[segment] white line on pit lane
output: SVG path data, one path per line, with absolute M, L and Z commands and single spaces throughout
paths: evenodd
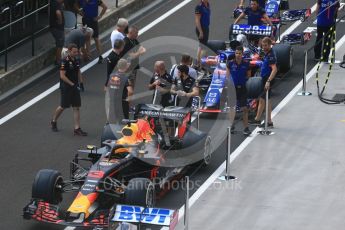
M 224 161 L 216 170 L 202 185 L 191 197 L 189 203 L 189 207 L 192 207 L 194 204 L 202 195 L 207 189 L 209 187 L 213 184 L 224 171 L 226 167 L 226 161 Z M 272 112 L 272 118 L 274 118 L 293 98 L 302 88 L 303 81 L 301 80 L 296 86 L 277 106 Z M 253 136 L 247 137 L 230 156 L 230 163 L 232 163 L 242 152 L 259 134 L 257 132 L 261 128 L 256 128 L 253 132 Z M 317 63 L 307 75 L 306 78 L 307 81 L 315 75 L 317 71 Z M 345 35 L 337 42 L 335 50 L 338 50 L 345 42 Z M 179 222 L 183 218 L 184 214 L 184 204 L 179 210 Z M 323 65 L 321 63 L 321 68 Z
M 27 109 L 46 97 L 55 91 L 59 88 L 59 83 L 57 83 L 50 88 L 45 91 L 16 109 L 10 113 L 0 119 L 0 125 L 1 125 L 13 118 Z M 173 14 L 192 1 L 193 0 L 184 0 L 184 1 L 174 7 L 167 12 L 144 27 L 139 31 L 139 35 L 143 34 Z M 97 64 L 98 59 L 96 59 L 81 68 L 82 73 L 86 71 L 92 67 Z M 102 55 L 104 58 L 108 56 L 111 51 L 112 50 L 109 50 Z

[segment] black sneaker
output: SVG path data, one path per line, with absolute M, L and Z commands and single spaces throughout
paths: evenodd
M 274 128 L 273 123 L 272 121 L 270 124 L 269 122 L 267 127 L 270 128 Z M 261 123 L 259 127 L 261 128 L 265 128 L 265 121 L 262 125 Z
M 102 64 L 103 62 L 103 58 L 104 57 L 100 56 L 99 55 L 98 64 Z
M 258 120 L 252 119 L 254 120 L 250 120 L 248 123 L 251 125 L 254 125 L 258 126 L 262 123 L 260 122 L 262 121 Z
M 247 126 L 243 131 L 243 135 L 248 136 L 252 133 Z
M 57 122 L 52 120 L 50 123 L 51 124 L 51 128 L 53 132 L 58 132 L 57 123 Z
M 74 129 L 74 135 L 77 136 L 87 136 L 88 135 L 87 132 L 85 132 L 80 128 L 76 129 Z
M 230 129 L 231 134 L 235 134 L 235 126 L 231 126 L 231 131 Z

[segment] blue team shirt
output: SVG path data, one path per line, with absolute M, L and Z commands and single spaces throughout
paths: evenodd
M 318 0 L 318 3 L 320 7 L 320 9 L 318 13 L 317 21 L 317 25 L 326 27 L 331 26 L 335 23 L 335 18 L 337 11 L 337 10 L 340 6 L 340 5 L 338 0 Z
M 266 0 L 259 0 L 258 3 L 259 1 L 259 6 L 264 9 L 265 8 L 265 4 Z
M 265 54 L 261 68 L 261 74 L 262 78 L 266 79 L 267 78 L 270 76 L 272 70 L 271 65 L 278 63 L 277 62 L 276 54 L 272 48 L 269 53 Z
M 210 15 L 211 17 L 210 3 L 206 4 L 203 2 L 202 2 L 198 4 L 195 9 L 195 14 L 201 14 L 200 23 L 203 28 L 208 28 L 210 24 Z
M 100 0 L 80 0 L 80 5 L 82 8 L 84 13 L 84 17 L 87 18 L 96 18 L 98 15 L 98 6 L 102 4 L 102 1 Z
M 248 24 L 251 25 L 262 25 L 263 23 L 262 19 L 264 14 L 266 14 L 265 10 L 264 9 L 260 7 L 255 11 L 252 10 L 251 7 L 247 7 L 244 12 L 248 17 Z
M 230 71 L 230 75 L 233 82 L 235 86 L 245 86 L 247 79 L 247 72 L 249 69 L 249 62 L 245 60 L 242 60 L 241 64 L 238 65 L 235 60 L 233 61 L 229 61 L 227 66 Z

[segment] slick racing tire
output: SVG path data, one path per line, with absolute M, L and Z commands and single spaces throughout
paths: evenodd
M 209 49 L 211 49 L 213 52 L 218 53 L 219 50 L 226 50 L 226 45 L 225 41 L 219 40 L 209 40 L 207 45 Z
M 276 54 L 277 60 L 278 71 L 281 73 L 286 73 L 292 68 L 293 64 L 293 50 L 292 46 L 285 44 L 277 44 L 273 46 L 273 50 L 274 50 Z
M 52 204 L 57 204 L 61 202 L 62 200 L 62 193 L 61 186 L 63 182 L 63 179 L 61 175 L 58 171 L 50 169 L 42 169 L 37 173 L 33 183 L 32 190 L 32 198 L 39 199 Z
M 130 205 L 136 205 L 146 207 L 154 207 L 155 201 L 155 188 L 153 183 L 149 179 L 145 178 L 134 178 L 129 181 L 129 182 L 126 189 L 124 203 Z
M 262 78 L 263 77 L 250 77 L 246 83 L 247 95 L 247 96 L 249 99 L 253 99 L 257 98 L 261 95 L 263 87 Z

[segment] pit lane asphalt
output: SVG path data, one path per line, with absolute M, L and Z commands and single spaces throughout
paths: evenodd
M 61 131 L 57 133 L 52 133 L 48 125 L 52 114 L 59 102 L 59 92 L 56 91 L 4 124 L 0 128 L 0 149 L 1 153 L 0 170 L 0 179 L 1 183 L 0 192 L 1 199 L 0 224 L 0 229 L 63 229 L 63 227 L 39 224 L 32 221 L 26 221 L 21 218 L 22 209 L 30 199 L 32 182 L 37 171 L 42 168 L 51 168 L 59 170 L 67 179 L 69 171 L 69 163 L 77 149 L 81 148 L 87 144 L 99 144 L 100 136 L 105 120 L 103 86 L 106 70 L 105 64 L 95 66 L 84 73 L 86 79 L 85 86 L 87 91 L 82 94 L 81 123 L 83 128 L 89 133 L 89 137 L 74 137 L 72 131 L 72 111 L 68 110 L 64 112 L 58 124 Z M 175 36 L 182 36 L 195 39 L 194 24 L 193 17 L 194 7 L 197 1 L 193 1 L 160 23 L 140 37 L 141 42 L 158 36 L 170 35 Z M 236 4 L 225 0 L 218 0 L 212 3 L 212 22 L 210 39 L 222 39 L 227 40 L 228 34 L 228 26 L 232 21 L 232 10 Z M 295 65 L 291 72 L 276 84 L 273 101 L 276 106 L 300 80 L 303 72 L 303 49 L 312 45 L 313 41 L 303 47 L 295 46 Z M 57 73 L 47 77 L 36 85 L 26 90 L 15 98 L 1 105 L 0 112 L 0 117 L 4 116 L 53 85 L 58 81 Z M 226 149 L 224 143 L 214 152 L 211 165 L 207 168 L 201 170 L 192 176 L 191 180 L 201 183 L 224 161 Z M 181 189 L 176 191 L 171 191 L 159 202 L 159 206 L 178 209 L 183 204 L 184 194 Z M 141 28 L 149 23 L 181 1 L 172 0 L 149 14 L 136 23 Z M 311 0 L 305 1 L 290 1 L 290 8 L 298 8 L 311 7 L 315 2 Z M 241 134 L 232 136 L 232 149 L 234 149 L 245 139 Z M 312 19 L 297 28 L 297 32 L 303 31 L 305 27 L 312 26 Z M 212 126 L 212 120 L 202 120 L 202 130 Z M 338 36 L 343 35 L 345 29 L 338 26 Z M 152 71 L 153 59 L 148 66 L 144 66 Z M 309 61 L 309 69 L 316 63 Z M 65 200 L 70 200 L 73 196 L 68 194 Z M 279 132 L 279 124 L 275 124 L 277 128 L 276 132 Z M 242 130 L 240 123 L 237 130 Z M 287 24 L 283 29 L 289 28 Z M 148 82 L 147 78 L 142 82 Z

